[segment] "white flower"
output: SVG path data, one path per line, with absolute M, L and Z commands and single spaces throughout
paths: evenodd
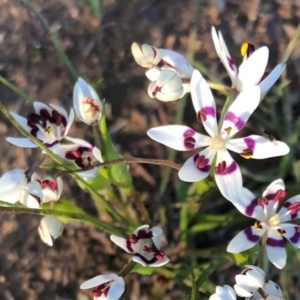
M 95 162 L 103 162 L 102 156 L 100 151 L 97 147 L 93 147 L 92 145 L 85 141 L 80 139 L 72 138 L 68 137 L 67 140 L 71 141 L 73 144 L 63 144 L 58 145 L 52 149 L 53 152 L 63 158 L 74 163 L 78 169 L 82 169 L 90 167 L 90 169 L 81 172 L 77 172 L 78 175 L 86 179 L 92 179 L 97 176 L 99 171 L 99 167 L 94 167 Z
M 53 240 L 59 237 L 63 231 L 64 226 L 62 222 L 61 222 L 56 218 L 52 216 L 45 216 L 47 217 L 43 217 L 38 228 L 38 232 L 40 237 L 44 243 L 45 243 L 49 246 L 53 246 Z
M 282 296 L 282 292 L 280 288 L 277 284 L 270 280 L 268 282 L 263 285 L 262 290 L 268 296 L 266 300 L 279 300 L 283 299 L 283 300 L 285 299 L 280 296 Z M 245 300 L 265 300 L 259 292 L 260 291 L 256 291 L 253 295 L 254 296 L 246 297 Z M 239 294 L 236 290 L 237 294 L 238 296 Z M 242 296 L 241 293 L 240 296 Z
M 160 238 L 163 234 L 162 228 L 158 227 L 153 227 L 149 229 L 149 225 L 143 225 L 135 230 L 135 232 L 126 239 L 113 235 L 110 236 L 110 239 L 128 253 L 132 253 L 133 255 L 132 260 L 145 266 L 149 266 L 158 267 L 164 265 L 169 262 L 169 258 L 165 255 L 164 251 L 160 250 L 161 244 Z
M 211 91 L 206 82 L 199 72 L 195 70 L 192 76 L 191 83 L 191 92 L 193 103 L 198 121 L 203 124 L 209 136 L 203 135 L 186 126 L 180 125 L 171 125 L 158 127 L 148 130 L 147 134 L 153 139 L 167 146 L 180 151 L 189 151 L 203 147 L 207 147 L 188 159 L 184 164 L 178 174 L 180 179 L 187 182 L 194 182 L 202 180 L 208 176 L 215 156 L 217 156 L 215 171 L 215 178 L 217 185 L 224 197 L 231 201 L 239 197 L 242 187 L 242 178 L 240 169 L 229 153 L 227 149 L 238 153 L 245 158 L 254 158 L 259 159 L 284 155 L 289 152 L 289 147 L 284 143 L 278 141 L 276 145 L 261 136 L 253 135 L 243 138 L 232 139 L 232 137 L 244 127 L 248 119 L 259 104 L 260 94 L 259 88 L 255 87 L 239 94 L 225 115 L 223 125 L 218 129 L 216 114 L 216 105 Z
M 83 289 L 89 289 L 93 288 L 92 292 L 92 296 L 93 294 L 95 300 L 118 300 L 124 292 L 125 290 L 125 284 L 124 279 L 116 274 L 112 273 L 112 274 L 103 275 L 99 275 L 81 284 L 80 288 Z
M 153 79 L 148 88 L 148 93 L 151 98 L 156 98 L 159 100 L 167 102 L 168 101 L 172 101 L 177 100 L 181 98 L 188 92 L 190 87 L 189 83 L 187 84 L 183 84 L 182 79 L 178 76 L 174 70 L 168 69 L 163 69 L 159 71 L 155 72 L 155 69 L 150 69 L 151 73 L 146 74 L 148 78 Z
M 43 179 L 36 173 L 34 173 L 31 178 L 32 181 L 37 181 L 40 185 L 42 189 L 43 195 L 42 201 L 43 203 L 47 203 L 51 201 L 57 201 L 60 197 L 62 193 L 63 187 L 63 182 L 61 178 L 62 177 L 59 177 L 55 180 L 53 177 L 49 176 Z
M 226 285 L 222 286 L 224 287 L 218 286 L 216 288 L 216 293 L 212 294 L 209 299 L 210 300 L 236 300 L 236 296 L 235 292 L 230 286 Z
M 81 78 L 79 78 L 74 87 L 73 94 L 73 104 L 75 112 L 82 121 L 88 125 L 90 125 L 96 122 L 101 118 L 102 112 L 102 103 L 97 94 L 96 91 Z
M 136 62 L 141 66 L 146 68 L 150 68 L 154 66 L 152 65 L 157 65 L 160 61 L 161 60 L 160 53 L 157 48 L 154 47 L 146 44 L 142 44 L 142 45 L 135 42 L 134 42 L 131 47 L 132 53 Z
M 0 200 L 10 203 L 15 203 L 19 201 L 22 204 L 30 208 L 40 208 L 41 199 L 43 195 L 41 188 L 38 182 L 34 181 L 30 182 L 29 181 L 26 175 L 26 171 L 21 169 L 14 169 L 4 174 L 0 179 Z
M 217 33 L 214 27 L 212 27 L 212 37 L 218 56 L 226 69 L 231 79 L 233 87 L 240 92 L 257 85 L 259 86 L 262 94 L 266 93 L 271 88 L 281 75 L 286 65 L 278 64 L 270 73 L 266 73 L 266 69 L 269 55 L 269 51 L 267 47 L 262 47 L 254 51 L 250 44 L 243 45 L 245 48 L 241 51 L 244 56 L 244 59 L 241 65 L 237 68 L 230 55 L 220 30 L 217 35 Z
M 228 245 L 227 251 L 233 253 L 239 253 L 255 246 L 264 234 L 266 238 L 266 253 L 269 259 L 277 268 L 281 269 L 285 266 L 287 255 L 285 250 L 283 237 L 289 240 L 295 247 L 300 248 L 300 230 L 298 225 L 285 222 L 295 220 L 300 218 L 300 195 L 295 196 L 287 200 L 279 210 L 279 205 L 283 203 L 284 198 L 286 194 L 283 180 L 279 179 L 270 184 L 261 197 L 256 197 L 252 192 L 243 187 L 240 198 L 233 203 L 241 213 L 248 217 L 256 219 L 254 225 L 240 232 Z
M 67 112 L 62 108 L 53 104 L 48 105 L 38 102 L 34 102 L 35 113 L 32 113 L 27 116 L 27 118 L 22 117 L 14 113 L 11 113 L 16 120 L 20 125 L 34 136 L 43 143 L 49 148 L 53 147 L 61 141 L 67 134 L 73 121 L 74 117 L 74 112 L 72 108 L 70 111 L 69 117 L 67 116 Z M 27 148 L 34 148 L 38 146 L 29 139 L 25 138 L 14 138 L 8 137 L 6 140 L 10 143 L 17 146 Z

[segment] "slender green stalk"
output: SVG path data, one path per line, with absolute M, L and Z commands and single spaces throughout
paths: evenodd
M 218 91 L 223 94 L 227 95 L 231 95 L 229 94 L 232 93 L 232 88 L 228 87 L 224 85 L 208 81 L 207 80 L 208 85 L 210 88 Z
M 23 1 L 28 8 L 36 15 L 46 30 L 49 35 L 51 39 L 61 58 L 72 76 L 75 81 L 79 77 L 77 72 L 73 65 L 66 54 L 59 41 L 56 35 L 52 32 L 48 23 L 44 17 L 43 16 L 32 3 L 30 0 L 23 0 Z
M 74 220 L 83 222 L 88 223 L 94 225 L 98 228 L 107 232 L 111 234 L 122 235 L 124 234 L 124 229 L 115 227 L 105 222 L 97 220 L 87 215 L 80 214 L 61 211 L 58 211 L 50 209 L 35 209 L 23 207 L 5 207 L 1 206 L 0 209 L 0 213 L 13 213 L 30 214 L 48 216 L 62 217 L 69 218 Z
M 286 49 L 284 56 L 281 61 L 282 64 L 285 64 L 289 58 L 293 51 L 300 36 L 300 23 L 297 28 L 296 32 L 292 39 L 290 41 Z
M 119 276 L 124 277 L 128 275 L 134 267 L 136 264 L 137 263 L 131 260 L 122 268 L 122 269 L 118 274 Z
M 22 127 L 13 117 L 7 109 L 2 103 L 0 100 L 0 109 L 3 113 L 18 130 L 29 139 L 31 140 L 48 155 L 56 162 L 62 165 L 63 168 L 67 170 L 69 169 L 67 164 L 58 156 L 55 154 L 50 150 L 41 142 Z M 87 190 L 93 194 L 97 200 L 101 202 L 104 208 L 108 210 L 116 219 L 117 220 L 121 222 L 125 222 L 125 224 L 128 224 L 128 221 L 121 216 L 95 189 L 95 188 L 75 173 L 71 173 L 72 177 L 77 181 L 81 183 L 85 188 Z
M 219 131 L 222 127 L 225 115 L 228 110 L 228 109 L 233 102 L 234 100 L 234 92 L 232 89 L 230 93 L 229 93 L 221 112 L 220 118 L 218 123 L 219 129 Z
M 259 260 L 258 264 L 261 269 L 265 272 L 266 276 L 266 283 L 269 279 L 269 260 L 266 253 L 266 247 L 267 233 L 265 233 L 262 238 L 259 252 Z
M 27 103 L 33 104 L 33 100 L 23 91 L 15 85 L 0 75 L 0 82 L 2 82 L 2 83 L 13 91 L 20 96 L 20 97 L 25 99 Z

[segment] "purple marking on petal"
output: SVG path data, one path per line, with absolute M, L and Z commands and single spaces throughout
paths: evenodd
M 133 253 L 135 251 L 132 249 L 131 242 L 128 240 L 126 240 L 126 247 L 129 252 Z
M 237 116 L 232 112 L 228 111 L 225 117 L 225 120 L 232 122 L 238 130 L 241 130 L 244 126 L 245 124 L 244 120 Z
M 186 138 L 192 137 L 195 133 L 195 131 L 191 129 L 188 129 L 183 133 L 183 137 Z
M 254 150 L 256 142 L 255 141 L 255 140 L 249 137 L 248 138 L 244 138 L 244 141 L 248 148 L 252 150 Z
M 284 243 L 283 239 L 279 240 L 271 238 L 267 238 L 267 240 L 266 244 L 271 247 L 277 247 L 284 248 Z
M 295 231 L 294 235 L 290 238 L 290 240 L 292 243 L 297 244 L 299 242 L 300 238 L 300 231 L 299 233 L 297 227 L 295 227 Z
M 227 59 L 227 61 L 231 70 L 234 71 L 236 70 L 236 67 L 233 61 L 230 57 L 226 57 Z
M 216 113 L 214 107 L 210 106 L 206 106 L 202 108 L 201 111 L 203 113 L 206 115 L 208 115 L 214 117 L 216 116 Z
M 257 205 L 258 207 L 258 198 L 256 198 L 251 201 L 251 202 L 246 208 L 245 214 L 250 217 L 253 215 L 254 210 L 256 207 Z
M 207 164 L 209 163 L 209 159 L 207 158 L 203 155 L 196 154 L 193 159 L 194 160 L 194 164 L 200 171 L 205 172 L 209 172 L 211 165 Z
M 259 241 L 260 237 L 261 236 L 256 235 L 252 232 L 252 228 L 250 227 L 248 227 L 248 228 L 244 230 L 244 233 L 249 241 L 253 243 L 257 243 Z
M 236 171 L 238 167 L 237 163 L 234 160 L 227 168 L 225 160 L 224 162 L 223 160 L 222 162 L 218 164 L 215 168 L 215 174 L 218 175 L 228 175 Z
M 283 207 L 287 208 L 288 210 L 289 208 L 289 206 L 293 203 L 291 203 L 287 201 L 287 202 L 284 203 Z M 294 214 L 290 214 L 291 218 L 292 219 L 296 219 L 298 214 L 296 213 Z
M 267 198 L 269 200 L 274 200 L 276 202 L 282 202 L 286 196 L 286 194 L 285 190 L 281 189 L 280 189 L 275 192 L 277 193 L 268 194 L 264 197 Z
M 196 142 L 194 138 L 192 137 L 187 137 L 189 138 L 185 138 L 184 141 L 184 145 L 187 150 L 193 150 L 195 147 L 195 142 Z
M 153 258 L 151 259 L 147 259 L 142 255 L 139 253 L 133 253 L 135 254 L 133 255 L 138 257 L 144 262 L 148 265 L 155 263 L 158 259 L 155 258 L 155 253 L 153 253 Z

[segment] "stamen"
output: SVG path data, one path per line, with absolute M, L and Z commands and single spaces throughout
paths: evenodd
M 206 114 L 204 112 L 200 111 L 198 111 L 197 115 L 196 113 L 196 118 L 199 123 L 205 122 L 207 119 Z
M 130 242 L 131 243 L 137 243 L 138 241 L 138 239 L 136 235 L 135 234 L 131 234 L 133 235 L 130 235 L 128 239 Z
M 226 131 L 228 135 L 229 135 L 232 129 L 232 127 L 231 127 L 224 128 L 224 131 Z
M 297 214 L 300 210 L 300 202 L 298 201 L 293 203 L 288 207 L 288 211 L 292 214 Z
M 243 150 L 240 154 L 240 156 L 246 159 L 251 159 L 253 155 L 253 150 L 249 148 L 247 148 Z
M 275 215 L 271 217 L 268 221 L 268 225 L 271 226 L 278 226 L 280 223 L 281 222 L 279 214 L 275 214 Z
M 195 146 L 195 142 L 196 142 L 194 138 L 192 137 L 187 137 L 189 138 L 185 138 L 184 141 L 184 145 L 187 150 L 193 150 Z
M 259 205 L 263 207 L 268 205 L 269 203 L 268 199 L 266 198 L 258 198 L 257 202 L 258 204 Z
M 286 191 L 281 189 L 277 191 L 274 198 L 274 201 L 282 202 L 286 196 Z
M 45 134 L 46 133 L 50 134 L 53 130 L 52 126 L 48 126 L 45 130 Z
M 156 86 L 152 93 L 152 96 L 155 97 L 157 93 L 161 91 L 162 87 Z
M 194 163 L 196 167 L 200 170 L 204 172 L 207 172 L 209 170 L 210 166 L 209 164 L 208 166 L 209 161 L 210 160 L 203 155 L 200 155 L 198 154 L 194 156 Z
M 155 258 L 158 260 L 162 260 L 165 256 L 165 255 L 164 251 L 159 251 L 155 254 Z
M 258 230 L 261 230 L 262 229 L 261 222 L 257 221 L 256 221 L 254 225 L 254 228 Z
M 283 236 L 286 232 L 285 230 L 278 228 L 280 229 L 277 229 L 278 234 L 279 236 Z
M 216 174 L 224 174 L 226 170 L 226 161 L 221 161 L 223 162 L 219 163 L 215 169 Z

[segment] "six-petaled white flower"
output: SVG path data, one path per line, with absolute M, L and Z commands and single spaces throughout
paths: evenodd
M 160 250 L 161 244 L 161 237 L 164 233 L 160 227 L 153 227 L 149 229 L 149 225 L 143 225 L 135 230 L 135 232 L 126 239 L 113 235 L 110 236 L 110 239 L 128 253 L 132 253 L 133 255 L 132 260 L 145 266 L 149 266 L 158 267 L 164 265 L 169 262 L 169 258 L 165 255 L 164 251 Z
M 210 296 L 209 300 L 236 300 L 236 294 L 234 290 L 229 286 L 227 285 L 222 286 L 224 287 L 218 286 L 216 288 L 216 292 Z
M 124 292 L 125 290 L 125 284 L 124 279 L 116 274 L 112 273 L 113 274 L 99 275 L 97 276 L 89 280 L 88 280 L 81 284 L 80 288 L 83 289 L 89 289 L 93 288 L 92 293 L 94 300 L 118 300 Z
M 19 201 L 22 204 L 30 208 L 39 208 L 40 206 L 41 200 L 43 197 L 42 189 L 37 181 L 31 181 L 30 183 L 28 177 L 27 179 L 26 171 L 21 169 L 14 169 L 4 174 L 0 179 L 0 200 L 10 203 L 15 203 Z
M 42 189 L 43 194 L 42 203 L 47 203 L 51 201 L 57 201 L 60 197 L 62 193 L 63 187 L 63 182 L 61 178 L 62 177 L 59 177 L 55 179 L 53 177 L 49 176 L 46 177 L 42 179 L 37 173 L 34 173 L 31 177 L 32 182 L 33 181 L 37 181 L 40 185 Z
M 102 103 L 97 94 L 95 90 L 81 78 L 79 78 L 74 87 L 73 94 L 73 104 L 76 115 L 85 123 L 88 125 L 90 125 L 96 122 L 101 118 L 102 112 Z
M 41 240 L 49 246 L 53 246 L 53 240 L 59 237 L 63 231 L 64 225 L 63 227 L 63 223 L 56 218 L 52 216 L 46 216 L 41 219 L 40 224 L 38 228 L 38 232 L 41 239 Z
M 94 166 L 96 162 L 103 162 L 102 156 L 100 150 L 96 147 L 94 147 L 86 141 L 79 139 L 67 137 L 68 141 L 72 142 L 72 144 L 61 144 L 53 148 L 53 152 L 63 158 L 74 163 L 78 169 L 88 169 L 81 172 L 77 172 L 78 175 L 83 177 L 86 179 L 92 179 L 97 176 L 100 167 Z
M 203 147 L 207 147 L 187 160 L 179 171 L 179 178 L 184 181 L 191 182 L 195 182 L 203 179 L 207 177 L 210 171 L 215 156 L 217 156 L 215 170 L 215 180 L 223 196 L 231 201 L 240 195 L 242 187 L 242 178 L 240 170 L 238 166 L 229 153 L 227 149 L 238 153 L 245 158 L 254 158 L 259 159 L 283 155 L 289 153 L 289 147 L 284 143 L 279 141 L 275 144 L 260 136 L 253 135 L 243 138 L 232 139 L 232 137 L 244 127 L 249 117 L 259 104 L 260 92 L 258 87 L 254 87 L 239 94 L 225 115 L 223 123 L 220 130 L 218 130 L 216 105 L 211 91 L 204 79 L 198 71 L 194 71 L 191 82 L 191 91 L 193 103 L 198 121 L 202 123 L 210 136 L 203 135 L 186 126 L 180 125 L 170 125 L 153 128 L 146 133 L 153 139 L 167 146 L 180 151 L 189 151 Z
M 283 237 L 289 240 L 292 244 L 298 248 L 300 247 L 300 230 L 299 225 L 285 222 L 296 220 L 300 217 L 300 195 L 295 196 L 282 203 L 286 194 L 283 180 L 279 179 L 270 184 L 261 197 L 256 197 L 252 192 L 243 187 L 240 197 L 233 202 L 239 211 L 246 216 L 256 219 L 254 225 L 242 231 L 232 240 L 228 246 L 227 251 L 233 253 L 238 253 L 246 250 L 257 244 L 260 238 L 264 236 L 266 244 L 266 253 L 269 259 L 276 267 L 281 269 L 285 266 L 287 255 L 285 250 Z M 280 209 L 277 208 L 282 204 Z
M 73 122 L 74 116 L 74 112 L 71 108 L 69 116 L 68 116 L 66 111 L 62 108 L 53 104 L 48 105 L 38 102 L 34 102 L 35 113 L 31 113 L 25 118 L 14 113 L 11 113 L 16 120 L 20 125 L 34 136 L 43 143 L 49 148 L 53 147 L 61 141 L 67 134 Z M 27 138 L 14 138 L 10 137 L 6 139 L 9 143 L 17 146 L 27 148 L 34 148 L 38 146 Z
M 260 87 L 261 93 L 262 95 L 270 89 L 278 79 L 286 66 L 282 64 L 278 64 L 270 73 L 266 73 L 266 68 L 268 63 L 269 51 L 267 47 L 262 47 L 254 51 L 253 45 L 249 44 L 245 44 L 241 50 L 244 59 L 242 63 L 238 68 L 232 59 L 222 35 L 220 31 L 217 33 L 214 27 L 212 27 L 212 36 L 216 51 L 220 59 L 227 71 L 231 79 L 233 87 L 240 92 L 257 85 Z

